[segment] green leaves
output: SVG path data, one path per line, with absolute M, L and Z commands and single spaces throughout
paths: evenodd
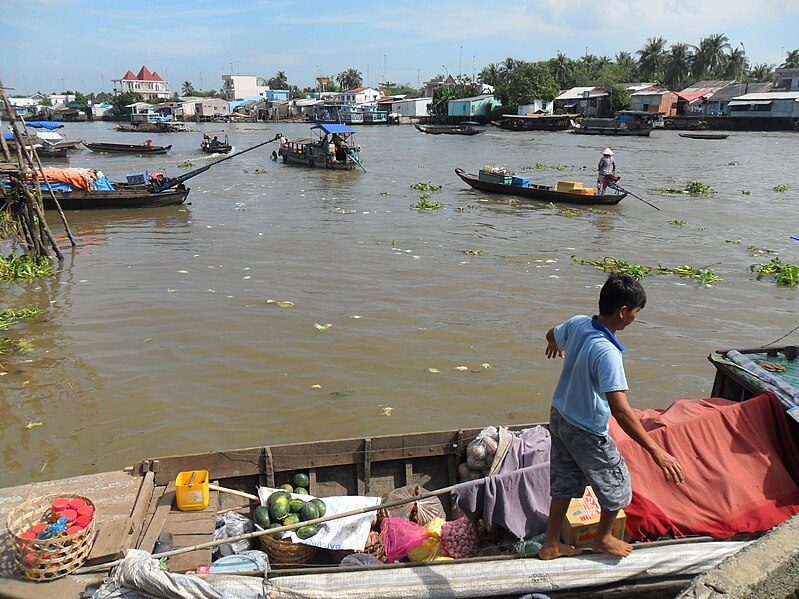
M 799 267 L 789 264 L 781 262 L 778 258 L 773 258 L 770 262 L 757 265 L 753 265 L 749 268 L 751 272 L 757 273 L 757 280 L 761 280 L 765 276 L 772 276 L 778 286 L 796 286 L 799 282 Z
M 0 282 L 10 281 L 17 279 L 31 279 L 52 274 L 53 272 L 52 264 L 49 258 L 45 256 L 38 257 L 34 257 L 27 255 L 10 255 L 6 258 L 0 257 Z

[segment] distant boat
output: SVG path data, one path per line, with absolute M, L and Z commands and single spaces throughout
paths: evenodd
M 580 116 L 576 114 L 559 114 L 555 115 L 547 114 L 517 115 L 504 114 L 501 120 L 492 122 L 492 124 L 502 129 L 513 131 L 555 131 L 568 130 L 571 125 L 571 119 Z
M 424 133 L 436 135 L 442 134 L 457 135 L 464 135 L 469 136 L 483 133 L 486 129 L 478 127 L 479 123 L 472 121 L 463 121 L 462 123 L 455 125 L 415 125 L 416 129 Z
M 149 140 L 143 144 L 126 144 L 99 142 L 88 142 L 84 141 L 83 144 L 89 149 L 96 152 L 119 153 L 154 154 L 166 154 L 171 149 L 172 145 L 164 146 L 152 145 Z
M 353 130 L 345 124 L 331 124 L 321 123 L 311 127 L 311 131 L 318 137 L 310 139 L 306 138 L 293 141 L 286 140 L 272 156 L 273 160 L 277 160 L 278 156 L 282 157 L 283 163 L 338 170 L 353 170 L 357 165 L 365 170 L 360 161 L 360 147 L 352 143 Z
M 729 136 L 728 134 L 716 133 L 677 133 L 680 137 L 693 139 L 714 140 L 720 140 L 728 138 Z
M 572 133 L 590 135 L 623 136 L 649 136 L 652 130 L 655 114 L 643 111 L 626 110 L 618 112 L 615 118 L 584 118 L 579 122 L 572 122 Z
M 203 137 L 200 148 L 202 152 L 211 154 L 214 153 L 225 154 L 231 152 L 232 147 L 229 143 L 227 135 L 224 136 L 224 141 L 218 140 L 217 136 L 211 137 L 207 134 L 203 134 Z

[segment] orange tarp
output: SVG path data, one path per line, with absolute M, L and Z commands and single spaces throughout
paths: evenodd
M 94 178 L 91 171 L 86 171 L 82 170 L 51 167 L 47 167 L 40 171 L 49 180 L 68 184 L 75 187 L 89 191 L 94 190 Z

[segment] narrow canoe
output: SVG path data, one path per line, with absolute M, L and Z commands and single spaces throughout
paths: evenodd
M 54 191 L 54 195 L 63 210 L 127 209 L 140 208 L 162 207 L 182 204 L 188 196 L 190 189 L 181 185 L 175 188 L 160 192 L 153 192 L 145 186 L 133 185 L 114 182 L 114 190 L 98 190 L 88 191 L 76 188 L 71 191 Z M 48 191 L 43 191 L 42 195 L 45 210 L 52 210 L 57 208 Z
M 96 152 L 119 153 L 156 154 L 164 154 L 170 151 L 172 146 L 162 146 L 143 144 L 124 144 L 100 142 L 88 142 L 84 141 L 83 144 L 89 149 Z
M 729 136 L 728 134 L 714 133 L 677 133 L 680 137 L 693 139 L 714 140 L 722 140 L 728 138 Z

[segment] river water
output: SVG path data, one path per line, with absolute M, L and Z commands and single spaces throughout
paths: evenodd
M 724 141 L 685 140 L 672 131 L 655 131 L 650 138 L 607 138 L 555 132 L 512 133 L 493 128 L 475 137 L 423 135 L 411 127 L 360 127 L 356 135 L 367 172 L 325 172 L 270 161 L 270 145 L 222 163 L 191 180 L 190 205 L 155 209 L 67 213 L 78 247 L 72 250 L 54 213 L 47 213 L 67 258 L 56 276 L 25 284 L 2 285 L 2 308 L 35 306 L 45 312 L 15 325 L 4 335 L 27 341 L 29 353 L 5 353 L 0 390 L 0 487 L 118 468 L 147 457 L 281 443 L 545 420 L 561 364 L 544 356 L 546 329 L 576 313 L 593 314 L 606 272 L 572 260 L 614 257 L 634 264 L 711 267 L 724 281 L 706 287 L 669 274 L 644 278 L 649 300 L 635 324 L 620 334 L 634 407 L 664 407 L 679 398 L 709 395 L 714 370 L 705 357 L 718 348 L 755 347 L 775 341 L 799 324 L 797 290 L 754 278 L 749 266 L 778 258 L 799 264 L 798 177 L 799 136 L 794 133 L 734 133 Z M 78 151 L 68 165 L 98 168 L 113 180 L 143 169 L 179 175 L 210 160 L 199 152 L 201 131 L 226 132 L 238 151 L 283 132 L 292 139 L 308 135 L 308 124 L 192 125 L 190 133 L 150 134 L 116 133 L 110 123 L 67 124 L 67 138 L 128 143 L 174 144 L 169 156 L 117 156 Z M 600 214 L 566 214 L 541 202 L 521 204 L 470 189 L 453 174 L 456 166 L 472 172 L 489 163 L 522 171 L 541 185 L 569 179 L 592 185 L 601 149 L 612 145 L 624 188 L 659 206 L 660 212 L 632 197 Z M 444 186 L 429 198 L 444 205 L 436 211 L 411 210 L 421 194 L 410 186 L 422 182 Z M 682 186 L 697 179 L 715 191 L 703 196 L 668 194 L 654 188 Z M 781 342 L 799 344 L 796 331 Z

